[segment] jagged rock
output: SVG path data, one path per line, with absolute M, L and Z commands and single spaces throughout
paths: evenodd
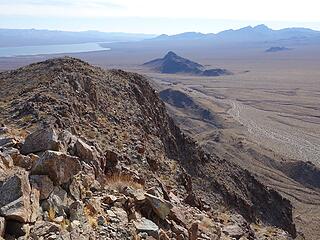
M 1 137 L 0 140 L 0 148 L 7 147 L 12 147 L 16 145 L 17 143 L 16 139 L 11 137 Z
M 25 171 L 21 171 L 16 173 L 0 183 L 0 211 L 1 215 L 8 219 L 14 220 L 22 222 L 31 222 L 35 220 L 37 214 L 32 211 L 37 211 L 37 205 L 39 201 L 39 194 L 32 190 L 31 189 L 28 179 L 28 173 Z
M 181 209 L 177 207 L 173 207 L 170 211 L 170 216 L 169 214 L 170 219 L 174 220 L 174 221 L 183 226 L 186 227 L 186 222 L 187 222 Z
M 159 228 L 155 223 L 148 219 L 144 218 L 140 219 L 142 220 L 134 221 L 134 225 L 135 227 L 138 232 L 145 232 L 151 236 L 155 237 L 157 240 L 159 236 Z
M 146 199 L 145 192 L 143 189 L 138 189 L 134 190 L 131 196 L 132 198 L 133 196 L 133 198 L 137 204 L 141 204 L 145 202 Z
M 75 144 L 75 155 L 79 157 L 81 161 L 83 161 L 89 164 L 92 164 L 96 169 L 94 170 L 98 171 L 102 166 L 100 159 L 99 153 L 95 148 L 94 146 L 90 146 L 82 140 L 78 138 Z
M 79 223 L 82 223 L 84 220 L 84 208 L 83 203 L 79 201 L 74 201 L 69 207 L 70 220 L 73 221 L 79 221 Z
M 169 214 L 172 207 L 173 207 L 171 203 L 165 200 L 159 198 L 150 194 L 146 193 L 145 195 L 149 203 L 151 204 L 152 208 L 157 215 L 162 219 L 164 220 Z
M 47 175 L 32 175 L 29 177 L 32 187 L 38 189 L 40 193 L 40 200 L 42 200 L 47 199 L 52 192 L 54 188 L 53 183 Z
M 182 235 L 183 235 L 183 236 L 185 239 L 188 238 L 188 230 L 185 228 L 175 223 L 175 221 L 171 221 L 171 228 L 174 233 L 178 235 L 176 236 Z M 181 239 L 181 236 L 180 237 Z
M 3 237 L 5 233 L 6 225 L 6 221 L 4 217 L 0 217 L 0 237 Z
M 111 205 L 115 202 L 116 202 L 118 198 L 116 196 L 112 195 L 108 195 L 104 197 L 103 200 L 104 203 Z
M 66 216 L 66 212 L 68 203 L 67 192 L 61 188 L 59 187 L 55 187 L 53 191 L 50 195 L 48 199 L 44 200 L 41 205 L 42 209 L 50 214 L 49 218 L 54 218 L 57 216 Z
M 18 155 L 13 155 L 12 160 L 13 158 L 14 165 L 17 166 L 21 167 L 27 170 L 30 170 L 33 166 L 35 164 L 35 160 L 37 159 L 33 158 L 32 158 L 28 156 L 20 155 L 22 154 L 16 154 Z
M 203 208 L 203 204 L 201 200 L 201 199 L 198 198 L 194 192 L 189 192 L 188 196 L 184 199 L 184 202 L 190 205 L 191 206 L 199 208 L 201 211 Z
M 237 225 L 230 225 L 223 227 L 222 232 L 226 234 L 227 236 L 238 239 L 244 235 L 245 233 L 242 228 Z
M 60 225 L 52 222 L 42 221 L 37 221 L 34 226 L 34 227 L 31 232 L 30 235 L 33 239 L 42 239 L 39 237 L 43 237 L 51 233 L 58 233 L 62 230 L 61 229 Z
M 60 132 L 58 136 L 58 139 L 62 145 L 62 151 L 64 152 L 68 152 L 72 155 L 76 154 L 75 153 L 74 145 L 78 139 L 78 138 L 68 131 L 66 130 L 64 130 Z
M 69 180 L 81 170 L 81 165 L 77 157 L 72 156 L 59 152 L 48 150 L 42 156 L 36 163 L 31 172 L 34 175 L 48 175 L 55 185 L 60 185 L 69 182 Z
M 31 134 L 27 136 L 21 150 L 21 153 L 25 155 L 30 153 L 34 153 L 49 150 L 59 151 L 59 147 L 58 136 L 56 132 L 53 128 L 45 128 L 36 131 Z
M 188 231 L 189 235 L 189 240 L 197 240 L 198 238 L 199 227 L 199 223 L 197 222 L 193 222 L 191 226 Z
M 125 210 L 122 208 L 114 207 L 113 206 L 112 211 L 123 224 L 127 224 L 128 223 L 128 219 L 127 214 Z
M 0 167 L 2 170 L 6 170 L 5 169 L 13 167 L 13 160 L 10 155 L 2 153 L 1 151 L 0 153 Z

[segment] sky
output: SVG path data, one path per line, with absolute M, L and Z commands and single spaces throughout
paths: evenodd
M 111 32 L 130 32 L 135 33 L 172 34 L 189 31 L 208 33 L 214 33 L 231 28 L 235 29 L 250 25 L 265 24 L 274 29 L 289 27 L 305 27 L 320 30 L 320 1 L 315 0 L 200 0 L 0 0 L 0 28 L 28 28 L 77 31 L 92 30 Z

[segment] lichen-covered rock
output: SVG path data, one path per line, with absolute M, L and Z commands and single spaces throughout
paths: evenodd
M 56 132 L 53 128 L 45 128 L 34 132 L 31 134 L 27 136 L 21 150 L 21 153 L 26 155 L 26 154 L 39 152 L 49 150 L 55 150 L 55 151 L 59 150 L 59 147 L 58 136 Z
M 59 152 L 48 150 L 42 156 L 36 163 L 31 172 L 34 175 L 48 175 L 55 185 L 60 185 L 69 182 L 69 180 L 81 170 L 81 165 L 77 157 L 72 156 Z

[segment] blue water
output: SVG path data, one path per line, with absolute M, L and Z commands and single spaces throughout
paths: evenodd
M 34 46 L 12 47 L 0 47 L 0 57 L 6 57 L 23 56 L 30 55 L 51 54 L 72 53 L 86 52 L 97 51 L 106 50 L 110 50 L 110 48 L 105 48 L 101 47 L 99 43 L 83 43 L 81 44 L 75 44 L 53 45 L 48 45 Z

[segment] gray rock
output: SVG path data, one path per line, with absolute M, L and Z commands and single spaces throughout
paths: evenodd
M 38 189 L 40 193 L 40 200 L 42 200 L 47 199 L 52 192 L 54 188 L 53 183 L 47 175 L 32 175 L 29 177 L 32 187 Z
M 81 165 L 77 157 L 72 156 L 59 152 L 47 150 L 42 156 L 36 163 L 31 172 L 34 175 L 48 175 L 55 185 L 60 185 L 69 182 L 69 180 L 81 170 Z
M 156 237 L 154 238 L 158 239 L 159 233 L 159 228 L 155 223 L 148 219 L 144 218 L 142 218 L 142 219 L 138 221 L 134 221 L 134 225 L 137 231 L 139 232 L 143 232 L 147 233 L 151 236 Z
M 59 187 L 55 187 L 53 191 L 50 195 L 49 198 L 42 202 L 42 206 L 41 204 L 43 210 L 49 212 L 54 213 L 54 216 L 54 217 L 61 216 L 66 216 L 66 212 L 68 203 L 67 192 L 61 188 Z M 53 217 L 53 216 L 49 216 L 52 217 Z
M 145 195 L 149 203 L 151 204 L 152 208 L 157 215 L 162 219 L 164 220 L 169 214 L 172 207 L 173 207 L 171 203 L 165 200 L 159 198 L 150 194 L 148 194 L 146 193 Z
M 27 136 L 21 150 L 21 153 L 25 155 L 30 153 L 34 153 L 49 150 L 55 150 L 55 151 L 59 150 L 59 147 L 58 136 L 56 132 L 53 128 L 44 128 L 46 129 L 42 129 L 38 130 Z
M 74 201 L 69 207 L 70 220 L 73 221 L 79 221 L 79 223 L 83 223 L 85 220 L 84 212 L 84 208 L 83 203 L 79 201 Z
M 51 233 L 58 233 L 62 230 L 61 229 L 60 225 L 52 222 L 38 221 L 37 221 L 34 226 L 30 234 L 30 236 L 34 239 L 42 239 L 39 237 L 44 236 L 45 236 Z

